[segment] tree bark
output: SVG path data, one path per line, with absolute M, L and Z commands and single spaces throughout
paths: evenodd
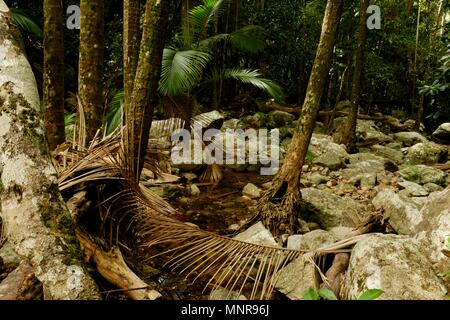
M 83 266 L 81 251 L 74 232 L 74 224 L 59 192 L 56 173 L 49 156 L 49 149 L 45 138 L 42 112 L 40 105 L 36 82 L 33 73 L 24 53 L 19 31 L 12 19 L 7 6 L 0 0 L 0 173 L 0 214 L 5 227 L 5 232 L 9 242 L 22 259 L 27 260 L 33 268 L 36 276 L 43 283 L 44 299 L 93 299 L 100 298 L 97 287 Z
M 104 0 L 80 0 L 80 7 L 81 12 L 80 23 L 80 36 L 79 69 L 78 88 L 80 101 L 85 114 L 86 128 L 86 137 L 87 141 L 93 139 L 97 131 L 102 125 L 104 106 L 103 79 L 104 47 Z
M 323 21 L 322 30 L 319 44 L 311 74 L 304 103 L 302 109 L 298 125 L 295 131 L 288 153 L 282 166 L 278 173 L 273 180 L 273 187 L 265 193 L 258 203 L 258 211 L 264 223 L 273 233 L 278 234 L 281 232 L 294 233 L 297 225 L 296 206 L 301 199 L 300 184 L 300 180 L 301 170 L 305 159 L 319 109 L 320 103 L 324 90 L 325 82 L 330 69 L 334 46 L 337 36 L 337 32 L 342 10 L 343 0 L 328 0 Z
M 143 31 L 138 62 L 132 95 L 129 105 L 125 106 L 126 113 L 125 114 L 127 132 L 125 135 L 128 161 L 130 161 L 131 176 L 138 180 L 142 170 L 148 143 L 152 117 L 154 109 L 158 103 L 158 97 L 157 93 L 158 89 L 162 62 L 162 58 L 168 26 L 168 18 L 170 5 L 170 1 L 166 0 L 148 0 L 146 4 L 146 8 L 143 26 Z
M 124 41 L 124 45 L 123 49 L 124 55 L 124 83 L 125 101 L 124 105 L 128 106 L 128 99 L 131 99 L 139 56 L 140 30 L 140 10 L 139 0 L 124 0 L 124 35 L 123 33 Z
M 366 25 L 367 17 L 367 9 L 369 4 L 369 0 L 361 0 L 360 7 L 360 17 L 358 35 L 356 52 L 355 53 L 354 72 L 353 76 L 351 96 L 350 103 L 351 101 L 351 111 L 347 119 L 346 129 L 342 138 L 341 143 L 347 146 L 348 151 L 354 151 L 356 140 L 356 131 L 358 110 L 361 93 L 363 69 L 364 69 L 364 63 L 365 47 L 367 36 L 367 29 Z
M 43 86 L 43 101 L 45 113 L 44 114 L 46 133 L 50 148 L 53 150 L 65 141 L 64 110 L 64 34 L 63 8 L 61 0 L 44 0 L 44 63 Z

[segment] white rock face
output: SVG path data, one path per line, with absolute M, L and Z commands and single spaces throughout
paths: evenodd
M 279 246 L 272 235 L 269 230 L 265 228 L 261 221 L 257 223 L 245 231 L 233 237 L 233 239 L 251 243 L 259 245 L 263 245 L 277 247 Z
M 424 251 L 425 250 L 417 241 L 406 236 L 372 234 L 365 237 L 356 244 L 352 252 L 344 286 L 347 298 L 357 297 L 369 289 L 381 289 L 385 293 L 378 299 L 387 300 L 436 300 L 443 299 L 447 292 L 443 283 L 435 273 L 431 271 L 432 267 Z

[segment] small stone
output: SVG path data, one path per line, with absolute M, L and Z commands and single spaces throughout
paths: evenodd
M 197 185 L 193 184 L 192 183 L 189 187 L 189 189 L 190 195 L 196 197 L 194 196 L 198 196 L 202 193 L 201 192 Z
M 251 243 L 261 245 L 271 246 L 275 247 L 279 247 L 273 236 L 268 229 L 265 228 L 262 222 L 258 222 L 258 223 L 252 226 L 243 232 L 233 237 L 233 239 Z
M 244 188 L 242 192 L 244 193 L 242 194 L 252 199 L 259 198 L 261 195 L 261 190 L 253 184 L 252 183 L 248 183 Z
M 234 232 L 239 230 L 240 229 L 240 225 L 238 224 L 233 224 L 229 226 L 228 229 L 230 231 Z
M 183 173 L 182 175 L 188 182 L 192 182 L 194 180 L 198 178 L 196 174 L 195 173 L 191 173 L 190 172 L 186 173 Z

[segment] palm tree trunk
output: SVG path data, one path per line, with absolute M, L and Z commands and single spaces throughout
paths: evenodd
M 80 7 L 81 12 L 80 23 L 80 41 L 79 64 L 79 75 L 78 82 L 79 98 L 85 115 L 86 123 L 86 137 L 87 141 L 91 140 L 102 125 L 104 96 L 103 89 L 103 76 L 104 46 L 104 0 L 80 0 Z
M 309 81 L 306 95 L 298 125 L 296 129 L 287 155 L 281 168 L 275 177 L 272 182 L 272 188 L 265 193 L 258 203 L 258 211 L 264 223 L 270 230 L 276 234 L 281 232 L 293 234 L 296 230 L 297 218 L 295 210 L 297 205 L 301 199 L 300 182 L 301 170 L 305 159 L 319 109 L 320 103 L 324 90 L 325 82 L 331 66 L 333 51 L 337 36 L 337 32 L 342 10 L 343 0 L 328 0 L 322 27 L 322 31 L 315 60 Z
M 342 138 L 341 143 L 346 145 L 349 152 L 354 150 L 356 139 L 355 135 L 357 123 L 358 110 L 361 92 L 363 70 L 364 64 L 365 47 L 367 35 L 367 29 L 366 25 L 367 17 L 367 9 L 369 4 L 369 0 L 361 0 L 360 7 L 360 17 L 358 35 L 357 46 L 355 54 L 355 59 L 354 72 L 352 84 L 351 99 L 350 98 L 351 105 L 351 109 L 347 120 L 346 129 Z
M 138 179 L 142 170 L 146 154 L 150 131 L 153 112 L 158 103 L 158 97 L 157 93 L 158 89 L 162 62 L 162 58 L 167 32 L 170 4 L 170 0 L 148 0 L 146 4 L 145 15 L 143 25 L 143 31 L 139 57 L 131 100 L 126 108 L 125 119 L 127 131 L 125 135 L 126 143 L 126 154 L 130 164 L 129 168 L 131 177 Z
M 124 55 L 123 62 L 124 60 L 124 85 L 125 99 L 124 105 L 128 107 L 128 99 L 130 99 L 132 94 L 137 66 L 139 57 L 140 29 L 140 10 L 139 0 L 124 0 L 124 15 L 123 19 L 124 23 L 124 45 L 123 49 Z
M 63 34 L 64 30 L 63 11 L 61 0 L 44 0 L 44 63 L 43 86 L 43 104 L 45 112 L 45 124 L 48 142 L 51 149 L 55 149 L 58 145 L 64 142 L 65 138 L 64 113 L 64 39 Z

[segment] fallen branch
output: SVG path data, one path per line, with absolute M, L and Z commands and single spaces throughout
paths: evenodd
M 95 264 L 98 271 L 105 279 L 119 288 L 128 298 L 135 300 L 155 300 L 161 297 L 161 294 L 157 291 L 152 289 L 131 270 L 126 264 L 118 247 L 114 247 L 108 252 L 106 252 L 98 246 L 87 236 L 81 230 L 77 229 L 76 232 L 78 238 L 85 255 L 87 261 L 92 260 Z

